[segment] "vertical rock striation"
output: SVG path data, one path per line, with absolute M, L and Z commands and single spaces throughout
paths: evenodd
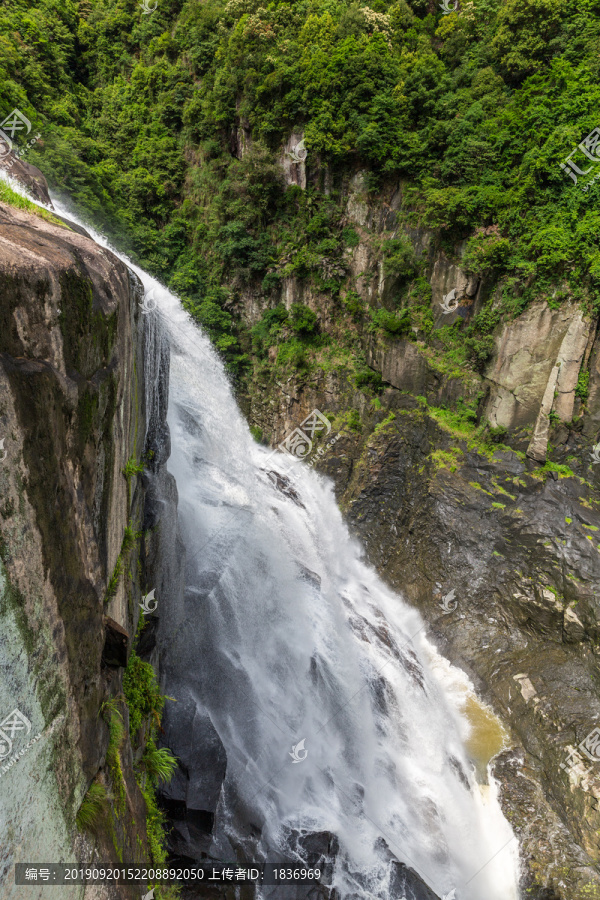
M 13 863 L 89 859 L 95 844 L 103 861 L 148 861 L 144 802 L 133 775 L 133 752 L 127 730 L 121 754 L 123 801 L 118 815 L 92 838 L 76 832 L 75 815 L 93 778 L 102 782 L 109 736 L 102 712 L 103 703 L 122 694 L 122 674 L 139 616 L 139 598 L 157 566 L 158 530 L 148 537 L 142 533 L 149 514 L 157 526 L 160 517 L 146 503 L 148 484 L 159 477 L 167 454 L 166 413 L 167 349 L 156 322 L 140 313 L 140 282 L 116 257 L 83 234 L 0 203 L 0 440 L 5 451 L 0 457 L 0 721 L 17 709 L 22 727 L 12 727 L 12 746 L 0 745 L 0 899 L 32 900 L 43 895 L 41 885 L 13 886 Z M 124 474 L 129 460 L 149 459 L 150 475 Z M 137 897 L 139 888 L 118 888 L 110 896 Z M 81 897 L 81 888 L 63 887 L 62 898 Z M 109 896 L 103 887 L 86 891 L 88 897 Z

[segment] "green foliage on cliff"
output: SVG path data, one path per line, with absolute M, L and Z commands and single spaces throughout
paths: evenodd
M 122 714 L 117 700 L 114 699 L 105 703 L 103 707 L 103 713 L 109 728 L 109 741 L 106 754 L 106 763 L 113 786 L 116 815 L 123 816 L 126 808 L 126 792 L 121 757 L 121 751 L 125 737 L 125 731 Z
M 38 216 L 52 223 L 68 229 L 68 226 L 51 213 L 35 204 L 12 189 L 8 183 L 0 180 L 0 202 L 28 212 Z
M 123 689 L 129 710 L 129 726 L 131 737 L 135 738 L 143 722 L 151 716 L 156 724 L 160 724 L 160 717 L 164 706 L 165 698 L 161 693 L 152 666 L 148 663 L 141 660 L 133 650 L 123 676 Z
M 360 306 L 340 302 L 357 288 L 348 276 L 347 254 L 360 237 L 343 217 L 339 191 L 358 168 L 366 172 L 366 192 L 402 182 L 401 220 L 433 228 L 446 248 L 468 238 L 464 265 L 476 276 L 507 277 L 502 315 L 518 314 L 533 297 L 556 295 L 556 286 L 597 309 L 600 305 L 599 183 L 586 184 L 597 172 L 595 139 L 581 143 L 598 126 L 600 21 L 598 0 L 473 0 L 447 16 L 428 0 L 371 0 L 371 5 L 345 0 L 160 0 L 155 11 L 146 16 L 137 0 L 8 0 L 0 12 L 0 109 L 5 115 L 17 106 L 43 136 L 26 157 L 41 166 L 56 189 L 66 193 L 143 264 L 177 290 L 236 372 L 245 371 L 255 350 L 264 356 L 275 320 L 249 336 L 240 323 L 240 300 L 249 294 L 276 309 L 282 278 L 293 275 L 329 298 L 328 303 L 362 327 Z M 411 322 L 429 341 L 428 298 L 421 293 L 422 267 L 409 242 L 396 233 L 382 247 L 385 276 L 396 284 L 394 304 L 411 308 Z M 294 129 L 303 129 L 310 179 L 307 191 L 283 187 L 280 162 L 284 144 Z M 483 365 L 492 346 L 486 321 L 478 320 L 466 332 L 467 364 Z M 282 363 L 304 367 L 311 352 L 304 340 L 316 331 L 307 321 L 279 353 Z M 587 174 L 574 181 L 560 165 L 574 149 L 573 162 Z
M 156 789 L 160 781 L 169 781 L 177 766 L 177 760 L 167 748 L 158 749 L 155 743 L 166 698 L 161 692 L 152 666 L 140 658 L 133 649 L 123 676 L 123 690 L 129 712 L 129 727 L 132 745 L 135 749 L 143 739 L 143 752 L 140 762 L 136 768 L 136 778 L 146 803 L 146 830 L 151 859 L 154 866 L 164 866 L 167 859 L 167 818 L 157 804 Z M 157 889 L 157 896 L 167 900 L 175 900 L 179 895 L 179 889 L 175 887 Z
M 79 831 L 89 831 L 93 833 L 100 827 L 108 811 L 108 806 L 109 800 L 106 789 L 100 782 L 94 782 L 88 790 L 79 808 L 76 818 L 76 824 Z

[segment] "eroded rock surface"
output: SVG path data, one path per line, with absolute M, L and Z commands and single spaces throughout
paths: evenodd
M 134 776 L 126 708 L 121 703 L 125 737 L 121 748 L 122 794 L 112 828 L 100 825 L 93 841 L 76 830 L 74 817 L 93 778 L 113 791 L 104 771 L 109 736 L 102 705 L 112 698 L 118 710 L 122 675 L 136 627 L 145 553 L 137 540 L 123 559 L 124 574 L 109 592 L 108 585 L 121 553 L 126 526 L 142 522 L 145 498 L 140 477 L 124 478 L 126 461 L 144 457 L 148 415 L 144 378 L 145 322 L 140 313 L 140 283 L 116 257 L 79 233 L 0 203 L 0 437 L 5 453 L 0 455 L 0 690 L 0 720 L 17 708 L 30 725 L 30 732 L 15 732 L 13 750 L 20 753 L 29 738 L 40 737 L 0 778 L 0 897 L 4 900 L 36 900 L 44 892 L 40 883 L 14 887 L 11 867 L 17 861 L 89 860 L 95 843 L 102 860 L 148 860 L 144 802 Z M 138 887 L 95 887 L 87 888 L 86 898 L 139 897 Z M 60 889 L 65 898 L 81 897 L 81 888 L 66 886 Z

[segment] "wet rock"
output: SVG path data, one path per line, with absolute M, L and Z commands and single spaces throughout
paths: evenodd
M 33 198 L 53 208 L 50 198 L 46 178 L 38 168 L 10 153 L 6 156 L 0 157 L 0 168 L 4 169 L 10 176 L 21 183 L 27 190 Z
M 292 486 L 291 480 L 287 476 L 279 474 L 279 473 L 273 470 L 269 470 L 267 474 L 269 478 L 280 492 L 290 499 L 298 506 L 302 508 L 305 508 L 297 492 Z
M 440 900 L 440 897 L 431 890 L 414 870 L 401 862 L 393 861 L 390 882 L 390 900 Z
M 599 850 L 593 836 L 600 824 L 597 808 L 600 786 L 589 771 L 583 779 L 568 776 L 560 767 L 570 746 L 576 746 L 600 719 L 600 703 L 597 696 L 595 647 L 599 609 L 596 587 L 600 576 L 599 521 L 592 488 L 573 477 L 546 480 L 534 464 L 529 471 L 515 454 L 505 450 L 490 457 L 463 448 L 453 464 L 437 465 L 432 450 L 457 446 L 455 437 L 445 436 L 430 418 L 416 410 L 402 412 L 402 429 L 356 439 L 356 450 L 347 441 L 343 450 L 362 465 L 337 470 L 338 480 L 347 470 L 355 477 L 347 482 L 338 481 L 338 490 L 353 527 L 365 542 L 371 560 L 404 595 L 424 612 L 440 650 L 469 673 L 479 690 L 507 725 L 516 748 L 523 748 L 519 763 L 501 768 L 502 777 L 528 781 L 532 789 L 524 793 L 507 785 L 505 808 L 512 822 L 522 822 L 519 834 L 525 860 L 535 860 L 535 873 L 523 877 L 534 887 L 530 897 L 540 900 L 543 890 L 556 891 L 563 900 L 584 897 L 583 888 L 600 891 Z M 458 606 L 450 616 L 439 608 L 440 587 L 455 590 Z M 548 823 L 542 830 L 526 826 L 533 818 Z M 563 871 L 562 884 L 551 882 L 557 869 Z M 362 449 L 367 440 L 372 457 Z
M 152 365 L 144 366 L 144 334 L 152 328 L 137 312 L 135 297 L 136 277 L 111 253 L 78 232 L 0 202 L 0 438 L 8 437 L 8 454 L 0 469 L 3 513 L 0 517 L 2 632 L 12 637 L 0 643 L 0 694 L 20 706 L 41 738 L 0 783 L 3 826 L 0 847 L 0 871 L 9 871 L 18 859 L 84 858 L 90 846 L 73 827 L 74 817 L 93 779 L 113 793 L 105 768 L 109 733 L 102 706 L 122 693 L 122 669 L 127 659 L 128 638 L 137 624 L 138 573 L 142 567 L 137 544 L 128 553 L 131 578 L 121 578 L 107 598 L 107 584 L 114 573 L 128 523 L 141 521 L 145 494 L 138 483 L 129 494 L 122 471 L 130 457 L 141 458 L 144 452 L 146 372 L 152 380 Z M 116 845 L 126 860 L 141 859 L 147 849 L 144 800 L 135 780 L 126 713 L 122 708 L 125 735 L 120 754 L 125 796 L 111 828 L 98 828 L 98 857 L 109 863 L 117 860 Z M 37 170 L 22 162 L 24 175 L 38 180 Z M 63 887 L 65 900 L 79 892 Z M 18 628 L 13 622 L 12 604 L 18 612 Z M 132 388 L 132 372 L 138 373 L 136 389 Z
M 169 685 L 167 692 L 178 698 L 176 703 L 167 703 L 163 720 L 163 731 L 162 744 L 168 747 L 178 759 L 178 766 L 171 781 L 160 789 L 161 804 L 168 814 L 173 826 L 169 841 L 169 850 L 175 855 L 199 861 L 209 850 L 215 814 L 227 766 L 226 752 L 207 712 L 187 689 Z
M 288 832 L 286 843 L 289 850 L 287 858 L 280 861 L 288 867 L 293 861 L 294 867 L 317 869 L 321 871 L 320 883 L 315 885 L 266 886 L 262 888 L 265 900 L 279 900 L 283 893 L 290 900 L 339 900 L 338 892 L 330 887 L 337 855 L 339 851 L 339 842 L 336 836 L 329 831 L 315 832 L 300 831 L 295 828 Z

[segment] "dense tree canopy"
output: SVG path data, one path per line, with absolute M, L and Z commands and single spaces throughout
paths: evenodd
M 161 0 L 149 15 L 137 0 L 6 0 L 0 11 L 0 110 L 6 115 L 17 106 L 43 135 L 27 157 L 43 167 L 55 190 L 63 190 L 144 265 L 181 292 L 231 361 L 240 360 L 231 306 L 232 292 L 247 283 L 260 284 L 268 295 L 283 272 L 313 278 L 320 289 L 338 291 L 343 281 L 342 253 L 351 242 L 332 192 L 283 190 L 276 156 L 292 129 L 303 128 L 310 161 L 334 174 L 366 169 L 373 192 L 392 179 L 403 182 L 405 221 L 434 228 L 447 246 L 467 238 L 467 261 L 473 272 L 503 272 L 515 312 L 544 290 L 556 301 L 557 288 L 596 307 L 600 277 L 599 182 L 582 189 L 595 174 L 595 144 L 571 157 L 581 171 L 594 170 L 575 181 L 560 165 L 599 124 L 600 0 L 464 0 L 448 15 L 433 0 L 371 0 L 371 4 L 336 0 Z M 251 137 L 251 147 L 240 160 L 234 151 L 242 131 Z M 405 283 L 420 277 L 414 260 L 395 261 L 410 268 Z M 481 335 L 494 323 L 479 321 Z

